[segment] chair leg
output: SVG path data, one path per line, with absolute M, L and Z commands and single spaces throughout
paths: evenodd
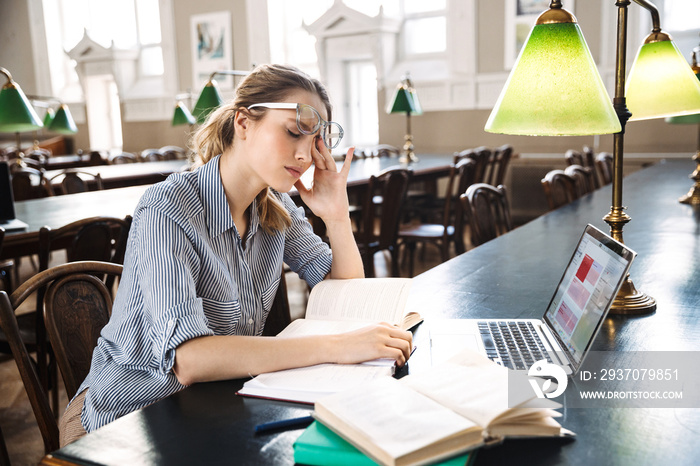
M 400 277 L 399 263 L 399 259 L 398 248 L 394 247 L 390 249 L 392 277 Z
M 362 254 L 363 266 L 364 264 L 365 277 L 370 278 L 375 278 L 374 265 L 374 254 L 370 251 Z
M 416 243 L 412 241 L 407 243 L 406 244 L 407 252 L 408 256 L 409 272 L 409 277 L 413 277 L 414 275 L 414 261 L 415 257 Z

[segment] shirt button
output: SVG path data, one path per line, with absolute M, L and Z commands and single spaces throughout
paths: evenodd
M 254 323 L 254 322 L 253 318 L 249 318 L 248 323 L 249 325 L 253 325 Z

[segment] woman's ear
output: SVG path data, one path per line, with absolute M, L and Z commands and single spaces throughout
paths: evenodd
M 252 120 L 249 119 L 247 114 L 241 110 L 237 110 L 234 119 L 234 128 L 236 136 L 242 139 L 246 139 L 247 135 L 247 131 L 249 131 L 251 124 Z

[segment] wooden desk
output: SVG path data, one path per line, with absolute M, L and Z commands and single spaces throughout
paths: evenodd
M 136 163 L 82 167 L 75 170 L 82 172 L 94 174 L 99 173 L 102 179 L 102 184 L 105 189 L 111 189 L 138 185 L 153 184 L 162 181 L 171 174 L 186 169 L 188 162 L 181 160 L 171 160 L 167 161 Z M 63 170 L 48 170 L 45 175 L 48 180 L 63 172 Z M 60 190 L 60 179 L 58 183 L 54 183 L 54 189 Z M 87 179 L 88 183 L 92 180 Z
M 38 252 L 38 230 L 45 225 L 55 229 L 77 220 L 97 215 L 120 217 L 132 214 L 140 198 L 149 185 L 141 182 L 156 178 L 156 182 L 182 167 L 183 160 L 89 167 L 84 171 L 97 170 L 103 175 L 103 182 L 116 184 L 125 183 L 127 179 L 136 186 L 69 195 L 55 196 L 39 199 L 15 202 L 16 217 L 29 225 L 26 231 L 6 233 L 0 258 L 13 258 Z M 379 173 L 386 168 L 398 164 L 397 158 L 355 160 L 352 164 L 348 179 L 349 189 L 359 189 L 368 182 L 369 176 Z M 418 176 L 437 176 L 448 172 L 451 156 L 443 155 L 427 155 L 417 164 L 412 165 Z M 313 171 L 313 167 L 304 176 L 310 184 Z M 295 198 L 298 194 L 294 188 L 289 194 Z
M 111 465 L 135 463 L 152 464 L 293 464 L 292 444 L 301 431 L 297 430 L 273 435 L 253 435 L 255 424 L 301 415 L 311 408 L 300 405 L 234 396 L 243 379 L 220 382 L 196 384 L 142 410 L 130 414 L 43 459 L 43 464 L 97 463 Z M 595 350 L 633 351 L 638 350 L 700 350 L 700 325 L 696 316 L 700 293 L 700 209 L 677 203 L 676 199 L 692 185 L 687 175 L 695 168 L 691 161 L 674 161 L 639 171 L 624 180 L 624 201 L 633 220 L 625 227 L 625 242 L 639 253 L 631 272 L 637 286 L 658 300 L 658 312 L 647 317 L 609 317 L 595 342 Z M 541 317 L 586 222 L 608 231 L 601 218 L 608 212 L 611 198 L 610 186 L 538 219 L 416 277 L 408 305 L 428 317 Z M 580 465 L 603 464 L 695 464 L 700 455 L 697 433 L 700 429 L 700 409 L 582 409 L 562 408 L 562 424 L 578 434 L 576 441 L 540 440 L 513 440 L 478 453 L 477 464 L 563 464 Z M 419 370 L 429 348 L 419 345 L 409 364 L 409 371 Z M 424 338 L 419 327 L 416 339 Z

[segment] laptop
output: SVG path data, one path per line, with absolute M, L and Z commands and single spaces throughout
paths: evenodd
M 9 232 L 26 230 L 28 225 L 15 217 L 14 202 L 9 167 L 8 163 L 4 161 L 0 161 L 0 227 L 4 229 L 6 233 Z
M 574 374 L 578 371 L 598 332 L 627 274 L 636 253 L 591 225 L 587 225 L 557 286 L 542 319 L 452 319 L 438 320 L 430 323 L 431 360 L 433 364 L 446 359 L 457 351 L 468 348 L 481 353 L 499 364 L 514 370 L 526 370 L 537 361 L 544 359 L 559 365 L 569 374 Z

